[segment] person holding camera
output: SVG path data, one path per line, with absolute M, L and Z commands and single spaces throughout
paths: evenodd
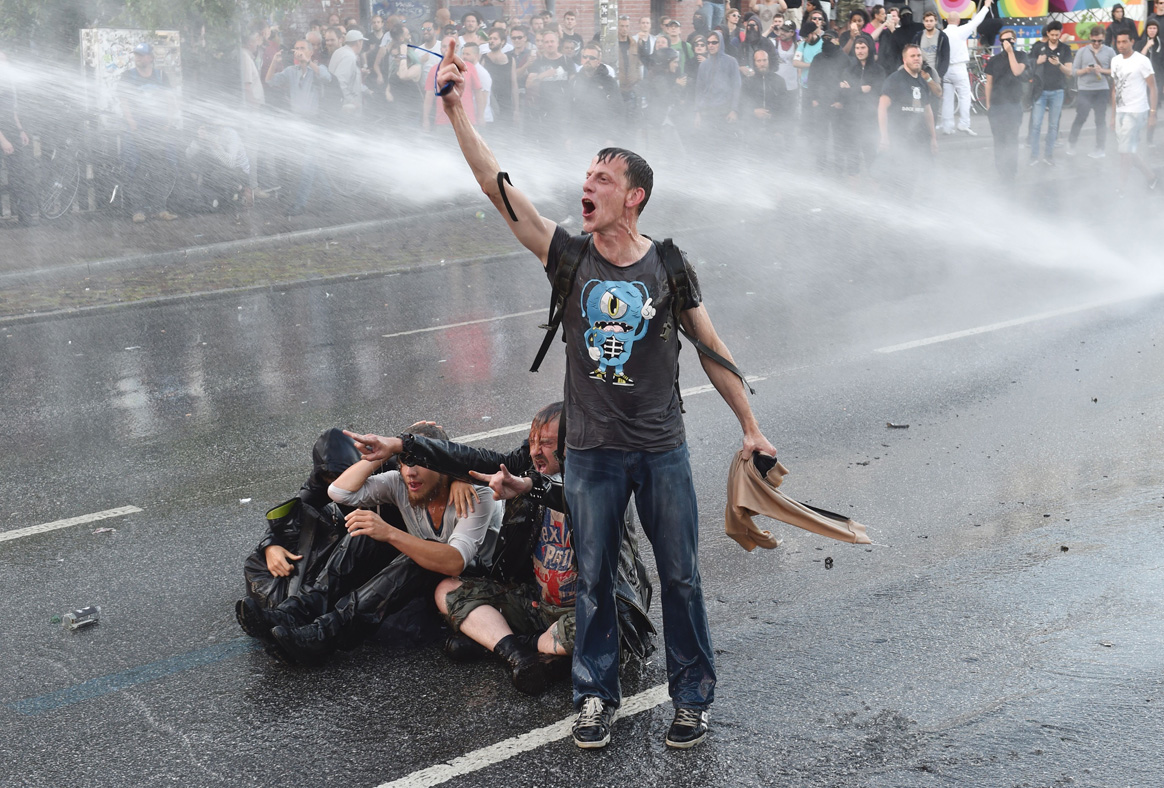
M 1070 46 L 1061 41 L 1062 23 L 1054 19 L 1042 29 L 1047 41 L 1037 42 L 1030 50 L 1029 59 L 1033 66 L 1034 76 L 1032 91 L 1032 104 L 1029 135 L 1030 166 L 1040 163 L 1039 145 L 1043 119 L 1045 114 L 1048 120 L 1042 162 L 1049 166 L 1054 166 L 1054 151 L 1068 78 L 1073 75 L 1073 60 Z
M 1023 116 L 1022 95 L 1024 76 L 1028 67 L 1027 56 L 1016 48 L 1016 31 L 1012 28 L 1004 28 L 999 35 L 1001 52 L 990 59 L 986 67 L 985 102 L 994 142 L 995 168 L 1004 183 L 1012 183 L 1016 177 L 1018 162 L 1018 136 Z

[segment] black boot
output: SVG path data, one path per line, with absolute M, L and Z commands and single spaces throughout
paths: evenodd
M 323 613 L 326 608 L 326 595 L 311 588 L 302 593 L 288 598 L 276 608 L 265 608 L 254 599 L 249 597 L 236 603 L 236 617 L 243 631 L 250 636 L 267 641 L 271 640 L 271 630 L 277 626 L 293 628 L 307 624 Z
M 317 618 L 309 624 L 292 628 L 284 626 L 272 627 L 271 634 L 276 645 L 291 662 L 303 665 L 320 665 L 338 648 L 352 649 L 359 645 L 366 634 L 367 628 L 362 626 L 357 614 L 355 595 L 340 600 L 335 609 Z
M 454 634 L 449 636 L 444 645 L 444 651 L 447 657 L 454 662 L 463 663 L 475 662 L 481 659 L 489 653 L 486 648 L 470 638 L 462 634 Z
M 570 678 L 572 670 L 572 656 L 568 655 L 560 655 L 540 654 L 539 657 L 543 664 L 548 682 L 562 681 Z
M 547 688 L 548 682 L 545 666 L 536 650 L 532 649 L 516 635 L 509 635 L 499 641 L 494 648 L 494 653 L 506 662 L 511 671 L 511 676 L 514 687 L 524 694 L 535 695 L 542 693 Z

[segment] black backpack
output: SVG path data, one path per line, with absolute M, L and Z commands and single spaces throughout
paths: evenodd
M 751 395 L 755 392 L 735 364 L 714 351 L 684 329 L 679 319 L 681 306 L 689 302 L 691 294 L 691 284 L 684 255 L 669 237 L 661 242 L 652 240 L 660 257 L 664 263 L 672 296 L 671 305 L 671 321 L 665 324 L 661 335 L 666 340 L 673 324 L 696 348 L 701 353 L 738 376 L 745 388 Z M 575 277 L 583 255 L 592 241 L 590 233 L 570 237 L 559 259 L 553 283 L 547 323 L 540 326 L 546 333 L 530 370 L 537 372 L 560 325 L 567 299 L 571 294 Z M 676 391 L 680 387 L 676 369 Z M 680 408 L 683 413 L 682 399 L 680 395 Z

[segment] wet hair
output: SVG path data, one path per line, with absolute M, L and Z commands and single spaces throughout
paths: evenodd
M 636 153 L 622 148 L 610 147 L 601 149 L 597 155 L 597 162 L 604 163 L 617 159 L 624 160 L 626 179 L 630 189 L 642 188 L 645 192 L 643 200 L 637 207 L 637 213 L 641 214 L 650 198 L 653 185 L 653 171 L 644 159 Z
M 430 424 L 423 422 L 417 422 L 409 427 L 407 432 L 415 436 L 419 436 L 437 440 L 448 441 L 449 437 L 444 429 L 437 425 Z
M 539 432 L 546 425 L 556 420 L 560 420 L 563 410 L 563 401 L 558 401 L 542 407 L 535 415 L 531 424 L 531 432 Z

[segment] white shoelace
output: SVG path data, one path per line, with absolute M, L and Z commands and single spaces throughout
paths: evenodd
M 600 725 L 602 721 L 602 716 L 605 710 L 605 706 L 601 699 L 594 697 L 589 697 L 584 700 L 576 723 L 576 727 L 587 727 Z

